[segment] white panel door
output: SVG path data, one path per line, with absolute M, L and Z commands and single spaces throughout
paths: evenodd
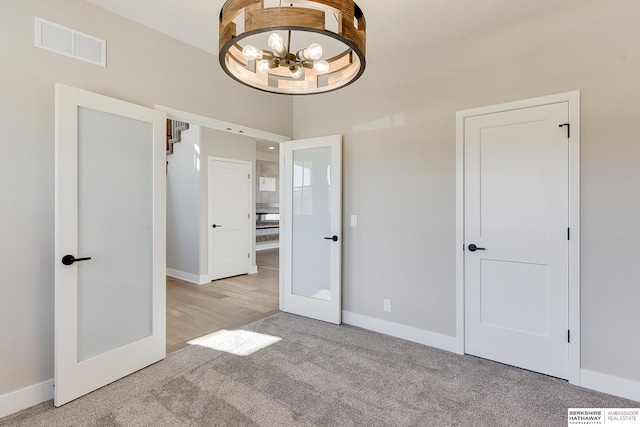
M 250 268 L 251 238 L 251 211 L 252 197 L 251 174 L 251 162 L 214 158 L 210 157 L 208 165 L 209 245 L 209 271 L 210 279 L 214 280 L 248 273 Z
M 284 257 L 282 277 L 283 283 L 281 294 L 282 310 L 288 312 L 337 324 L 341 324 L 341 226 L 342 222 L 341 191 L 341 135 L 286 142 L 282 146 L 283 159 L 281 173 L 284 184 L 284 191 L 281 226 L 284 230 L 281 250 Z
M 567 129 L 559 126 L 568 121 L 568 103 L 559 103 L 473 117 L 465 119 L 465 349 L 467 353 L 561 378 L 568 378 L 568 146 Z
M 59 406 L 153 363 L 165 357 L 165 289 L 166 285 L 165 266 L 165 113 L 62 85 L 56 85 L 56 180 L 55 263 L 55 405 Z

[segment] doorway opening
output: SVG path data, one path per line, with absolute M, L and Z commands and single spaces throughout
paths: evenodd
M 289 138 L 163 107 L 155 106 L 167 114 L 167 118 L 189 124 L 182 133 L 180 142 L 172 145 L 173 152 L 167 158 L 167 353 L 189 346 L 189 341 L 222 329 L 233 329 L 269 316 L 279 311 L 279 149 L 279 144 Z M 218 274 L 221 270 L 212 271 L 212 255 L 221 251 L 211 241 L 229 231 L 233 217 L 246 224 L 247 231 L 233 237 L 230 242 L 237 250 L 239 239 L 243 241 L 246 268 L 234 269 L 231 274 Z M 226 213 L 213 209 L 217 205 L 210 202 L 215 195 L 237 195 L 238 191 L 229 189 L 236 180 L 242 188 L 241 175 L 246 179 L 249 200 L 235 200 L 244 206 L 229 211 L 242 210 L 242 215 L 231 212 L 223 222 L 219 217 Z M 214 166 L 219 163 L 229 165 L 237 163 L 247 165 L 244 175 L 232 170 L 217 181 L 226 181 L 222 186 L 212 185 L 212 179 L 217 177 Z M 236 264 L 241 264 L 240 257 L 235 256 Z

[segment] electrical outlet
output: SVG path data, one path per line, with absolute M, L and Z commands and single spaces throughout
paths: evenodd
M 351 215 L 350 220 L 350 226 L 353 227 L 357 227 L 357 215 Z
M 391 300 L 389 299 L 383 299 L 383 310 L 386 312 L 390 312 L 392 311 Z

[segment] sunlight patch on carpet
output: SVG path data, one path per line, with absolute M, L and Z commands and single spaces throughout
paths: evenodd
M 188 342 L 189 344 L 200 346 L 241 356 L 248 356 L 281 340 L 282 338 L 254 332 L 242 330 L 221 330 L 216 332 L 197 338 Z

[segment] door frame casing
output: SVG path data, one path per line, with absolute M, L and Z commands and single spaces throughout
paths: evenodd
M 465 194 L 464 181 L 465 177 L 464 173 L 465 157 L 464 151 L 465 133 L 465 120 L 470 117 L 567 102 L 571 129 L 568 166 L 569 170 L 568 194 L 569 208 L 568 223 L 571 230 L 569 244 L 568 305 L 570 337 L 569 350 L 569 383 L 580 385 L 580 234 L 580 90 L 563 93 L 495 105 L 464 110 L 456 112 L 456 309 L 456 353 L 465 354 L 465 336 L 464 323 L 465 309 L 464 292 L 465 286 L 464 263 L 464 232 Z
M 213 262 L 212 251 L 213 242 L 212 235 L 210 228 L 212 221 L 211 196 L 211 187 L 208 185 L 211 181 L 213 171 L 211 167 L 212 161 L 218 161 L 222 162 L 240 164 L 248 167 L 250 176 L 249 180 L 248 209 L 249 213 L 255 210 L 253 203 L 253 194 L 255 186 L 255 179 L 253 171 L 253 162 L 249 161 L 213 156 L 208 156 L 207 161 L 207 251 L 207 266 L 209 279 L 212 280 L 212 266 Z M 247 219 L 248 223 L 248 249 L 250 256 L 248 260 L 247 274 L 257 273 L 257 270 L 252 272 L 252 264 L 255 264 L 255 250 L 253 247 L 254 234 L 251 225 L 251 220 L 255 220 L 254 215 L 250 215 Z

